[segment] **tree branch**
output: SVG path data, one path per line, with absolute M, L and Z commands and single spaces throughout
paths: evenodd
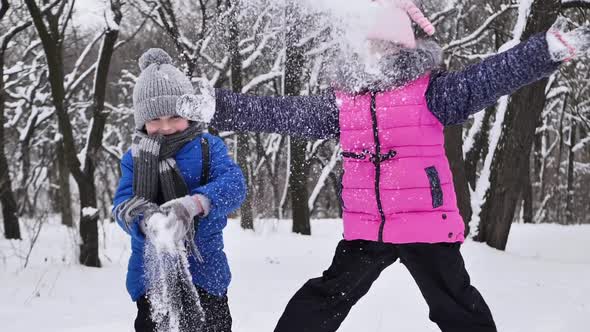
M 61 36 L 65 35 L 65 31 L 68 25 L 69 20 L 71 20 L 73 12 L 74 4 L 75 4 L 75 0 L 72 0 L 70 3 L 70 8 L 68 9 L 68 13 L 62 25 L 62 30 L 60 33 Z
M 562 6 L 561 4 L 562 9 L 570 9 L 574 8 L 583 9 L 590 9 L 590 1 L 586 0 L 562 0 Z
M 443 46 L 443 51 L 447 51 L 454 48 L 458 47 L 465 46 L 478 39 L 488 28 L 492 23 L 502 15 L 512 9 L 519 8 L 515 5 L 508 5 L 499 11 L 490 16 L 479 28 L 469 35 L 463 38 L 454 41 L 444 47 Z
M 41 40 L 44 45 L 50 46 L 50 44 L 53 40 L 52 36 L 49 34 L 48 29 L 43 20 L 43 13 L 36 4 L 34 0 L 24 0 L 24 1 L 28 8 L 32 18 Z M 55 2 L 59 4 L 59 0 Z
M 0 5 L 0 21 L 3 19 L 6 14 L 8 10 L 9 6 L 8 0 L 1 0 Z
M 11 28 L 8 32 L 1 36 L 0 37 L 0 54 L 2 57 L 4 53 L 7 48 L 9 43 L 12 38 L 20 32 L 32 25 L 32 21 L 27 21 L 15 27 Z

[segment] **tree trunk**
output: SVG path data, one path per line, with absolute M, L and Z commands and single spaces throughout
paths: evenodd
M 253 213 L 252 198 L 253 192 L 251 186 L 250 173 L 248 165 L 249 145 L 247 133 L 242 133 L 237 135 L 237 161 L 242 170 L 245 180 L 247 188 L 247 195 L 240 209 L 240 224 L 243 229 L 254 229 L 253 220 Z
M 308 205 L 307 171 L 306 150 L 307 142 L 299 138 L 291 137 L 290 152 L 290 177 L 289 182 L 291 199 L 293 222 L 293 232 L 311 236 L 310 213 Z M 301 77 L 304 60 L 302 48 L 295 45 L 300 40 L 301 32 L 297 27 L 296 17 L 293 2 L 290 2 L 287 8 L 287 20 L 286 27 L 287 31 L 286 40 L 286 58 L 285 71 L 284 94 L 291 96 L 299 95 L 301 91 Z
M 575 223 L 574 198 L 574 191 L 575 161 L 575 153 L 574 149 L 576 138 L 576 131 L 577 129 L 576 120 L 572 120 L 571 128 L 570 132 L 568 157 L 567 180 L 567 184 L 566 195 L 565 224 L 571 225 Z
M 473 138 L 474 141 L 471 149 L 465 152 L 465 176 L 469 185 L 475 190 L 477 177 L 477 165 L 483 160 L 487 154 L 488 150 L 489 135 L 491 115 L 495 112 L 495 107 L 490 107 L 485 110 L 481 128 L 477 134 Z
M 6 159 L 2 153 L 0 160 L 0 203 L 2 206 L 2 213 L 4 228 L 4 235 L 6 239 L 21 239 L 19 220 L 17 213 L 17 206 L 11 186 L 10 177 L 8 174 L 8 166 L 6 163 Z
M 4 75 L 3 71 L 4 65 L 4 52 L 2 51 L 0 55 L 0 203 L 2 206 L 2 212 L 4 227 L 4 234 L 7 239 L 21 239 L 19 221 L 17 214 L 17 206 L 12 189 L 12 184 L 7 159 L 5 153 L 5 143 L 4 130 L 5 116 L 4 111 L 6 99 L 4 89 Z
M 475 239 L 481 242 L 485 242 L 490 246 L 501 250 L 505 249 L 511 225 L 514 218 L 515 210 L 522 193 L 522 179 L 523 169 L 530 166 L 530 156 L 537 123 L 545 104 L 545 89 L 548 79 L 544 79 L 535 83 L 523 88 L 513 95 L 506 111 L 502 133 L 492 162 L 490 178 L 490 187 L 487 192 L 480 216 L 479 232 Z M 555 20 L 560 7 L 560 0 L 535 0 L 532 5 L 531 12 L 523 37 L 527 38 L 535 33 L 545 31 L 550 27 Z
M 56 143 L 56 147 L 58 184 L 59 187 L 56 191 L 57 196 L 56 198 L 59 205 L 59 211 L 61 214 L 62 224 L 70 227 L 74 227 L 72 207 L 71 208 L 72 197 L 70 189 L 70 173 L 65 158 L 63 144 L 61 140 Z
M 562 174 L 561 170 L 562 160 L 564 153 L 563 153 L 566 143 L 564 129 L 565 131 L 564 123 L 566 116 L 569 99 L 569 94 L 566 93 L 564 99 L 560 117 L 558 137 L 559 137 L 559 143 L 557 155 L 556 169 L 557 173 L 556 180 L 556 184 L 554 188 L 556 200 L 558 207 L 556 210 L 555 217 L 558 223 L 562 223 L 562 202 L 563 194 L 561 190 L 560 191 L 562 180 Z M 543 191 L 545 187 L 545 181 L 543 181 L 542 187 Z M 566 172 L 562 173 L 566 175 Z
M 533 174 L 535 175 L 535 179 L 531 178 L 531 182 L 534 183 L 538 180 L 539 190 L 538 197 L 542 198 L 544 195 L 544 191 L 540 189 L 542 188 L 544 167 L 543 143 L 546 138 L 547 133 L 545 129 L 537 134 L 535 136 L 533 144 Z M 537 128 L 544 126 L 543 119 L 540 119 L 540 122 Z M 544 120 L 548 122 L 548 119 Z
M 5 153 L 5 144 L 6 140 L 4 136 L 5 112 L 5 108 L 6 98 L 4 88 L 4 55 L 8 45 L 8 41 L 13 36 L 4 36 L 2 45 L 0 45 L 0 203 L 2 206 L 2 212 L 4 228 L 4 234 L 6 239 L 21 239 L 19 220 L 17 210 L 17 206 L 14 193 L 12 189 L 12 181 L 9 170 L 8 163 Z M 2 5 L 0 11 L 0 20 L 4 17 L 8 10 L 9 4 L 7 1 L 2 1 Z
M 534 223 L 533 216 L 534 215 L 533 210 L 533 194 L 532 181 L 530 172 L 531 166 L 524 168 L 523 180 L 522 186 L 523 190 L 522 197 L 522 210 L 523 222 L 530 224 Z
M 11 179 L 9 171 L 7 159 L 4 150 L 4 131 L 3 124 L 5 123 L 4 118 L 4 94 L 2 85 L 2 65 L 0 62 L 0 203 L 2 206 L 2 213 L 4 228 L 4 235 L 6 239 L 21 239 L 19 220 L 17 213 L 17 206 L 12 189 Z
M 310 214 L 308 203 L 308 199 L 306 156 L 306 150 L 307 142 L 301 139 L 292 137 L 291 140 L 291 157 L 290 170 L 291 174 L 289 183 L 291 196 L 292 212 L 293 223 L 292 232 L 307 235 L 311 235 Z
M 445 146 L 446 154 L 449 160 L 450 166 L 453 176 L 454 185 L 457 198 L 458 207 L 465 224 L 465 236 L 467 236 L 469 232 L 469 222 L 471 219 L 472 212 L 470 196 L 469 185 L 466 177 L 465 166 L 466 165 L 463 159 L 463 152 L 462 147 L 463 143 L 462 134 L 462 126 L 453 126 L 445 128 Z
M 79 225 L 81 241 L 80 245 L 79 262 L 85 266 L 96 267 L 101 267 L 101 262 L 99 256 L 98 224 L 99 216 L 98 210 L 96 208 L 96 191 L 93 179 L 92 177 L 86 177 L 84 181 L 77 182 L 80 190 L 80 227 Z
M 108 73 L 119 31 L 117 28 L 113 29 L 107 27 L 99 55 L 95 79 L 92 109 L 93 119 L 87 144 L 83 172 L 77 180 L 80 193 L 80 233 L 82 240 L 79 259 L 80 263 L 87 266 L 100 267 L 98 229 L 99 214 L 97 207 L 97 195 L 94 180 L 96 165 L 99 160 L 105 126 L 108 114 L 104 110 Z M 111 9 L 113 13 L 113 18 L 116 24 L 120 24 L 122 17 L 120 0 L 111 0 Z
M 19 211 L 21 215 L 25 214 L 29 217 L 32 217 L 34 214 L 34 208 L 29 201 L 27 183 L 29 179 L 30 173 L 31 164 L 30 155 L 30 136 L 24 138 L 20 143 L 21 149 L 21 180 L 16 191 L 16 198 L 20 203 Z M 35 117 L 32 121 L 36 121 Z
M 242 76 L 242 58 L 239 49 L 239 32 L 237 18 L 239 4 L 239 0 L 227 1 L 227 7 L 230 12 L 229 19 L 229 42 L 230 64 L 231 73 L 230 76 L 232 91 L 240 93 L 243 87 Z M 249 143 L 249 138 L 247 133 L 240 133 L 236 135 L 237 137 L 237 162 L 241 169 L 244 176 L 247 188 L 247 195 L 240 209 L 241 225 L 242 229 L 254 229 L 253 218 L 252 194 L 250 175 L 248 164 L 248 155 L 250 154 Z

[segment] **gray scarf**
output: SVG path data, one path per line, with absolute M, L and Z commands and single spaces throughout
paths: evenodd
M 192 122 L 186 130 L 172 135 L 166 136 L 159 135 L 155 136 L 151 136 L 142 131 L 137 130 L 134 135 L 131 149 L 133 160 L 133 188 L 135 196 L 144 198 L 150 202 L 157 203 L 158 196 L 158 192 L 161 191 L 164 202 L 186 195 L 188 192 L 188 188 L 179 170 L 174 158 L 178 150 L 201 134 L 204 129 L 204 124 L 197 122 Z
M 374 65 L 367 65 L 358 54 L 339 54 L 331 69 L 335 89 L 351 93 L 361 93 L 369 91 L 384 91 L 403 86 L 430 71 L 437 69 L 442 62 L 442 51 L 439 45 L 432 41 L 424 40 L 418 40 L 416 49 L 401 48 L 395 43 L 383 41 L 378 46 L 384 54 Z

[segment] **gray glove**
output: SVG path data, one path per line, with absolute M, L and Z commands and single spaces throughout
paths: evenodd
M 174 233 L 176 237 L 175 241 L 180 242 L 185 242 L 191 251 L 194 257 L 202 263 L 203 259 L 195 243 L 195 233 L 196 233 L 194 221 L 195 216 L 203 214 L 204 211 L 199 198 L 188 195 L 167 202 L 161 206 L 161 210 L 167 215 L 169 222 L 173 224 L 175 229 Z
M 568 31 L 567 24 L 567 20 L 563 17 L 559 17 L 548 32 L 546 34 L 549 51 L 551 58 L 555 61 L 567 61 L 585 55 L 590 49 L 590 26 L 584 26 Z
M 119 206 L 115 212 L 118 219 L 123 221 L 126 226 L 128 231 L 130 231 L 130 226 L 138 217 L 142 215 L 144 216 L 143 221 L 148 217 L 154 213 L 159 211 L 159 207 L 154 203 L 147 201 L 145 198 L 134 196 L 132 198 L 119 205 Z
M 172 200 L 167 202 L 161 206 L 162 211 L 168 215 L 173 214 L 178 218 L 186 221 L 193 220 L 194 217 L 203 213 L 203 209 L 197 198 L 189 195 L 183 197 Z

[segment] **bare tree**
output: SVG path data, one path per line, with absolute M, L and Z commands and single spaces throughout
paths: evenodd
M 121 3 L 117 0 L 110 0 L 110 10 L 107 14 L 103 41 L 96 64 L 90 66 L 95 73 L 92 109 L 92 122 L 83 151 L 82 161 L 78 158 L 76 144 L 73 133 L 71 121 L 68 115 L 66 102 L 67 94 L 64 76 L 63 51 L 63 36 L 68 22 L 71 18 L 74 1 L 61 1 L 56 13 L 49 12 L 44 14 L 33 0 L 25 0 L 34 24 L 41 39 L 47 60 L 53 101 L 58 121 L 58 125 L 62 141 L 63 156 L 69 172 L 74 178 L 78 186 L 80 197 L 80 232 L 81 240 L 79 262 L 85 265 L 97 267 L 101 265 L 98 253 L 98 233 L 97 229 L 98 215 L 96 208 L 96 194 L 94 182 L 94 169 L 98 158 L 97 153 L 102 144 L 102 135 L 106 118 L 104 111 L 104 99 L 109 65 L 113 53 L 119 30 L 118 26 L 122 17 L 120 9 Z
M 308 203 L 307 174 L 306 172 L 307 168 L 306 152 L 307 142 L 301 138 L 290 137 L 290 173 L 289 190 L 291 198 L 293 221 L 293 232 L 307 235 L 311 235 L 310 218 L 310 213 Z M 302 70 L 304 61 L 303 50 L 298 44 L 302 36 L 301 23 L 298 16 L 293 1 L 289 1 L 285 9 L 286 20 L 285 24 L 286 34 L 286 56 L 284 90 L 284 94 L 291 96 L 300 94 L 301 90 Z
M 520 200 L 522 193 L 522 182 L 521 177 L 526 174 L 525 169 L 530 167 L 530 156 L 537 123 L 545 104 L 545 88 L 549 79 L 543 79 L 520 90 L 512 96 L 507 106 L 503 124 L 503 129 L 493 159 L 490 171 L 490 186 L 485 196 L 485 202 L 482 206 L 478 233 L 475 239 L 501 250 L 505 249 L 511 225 L 515 215 L 516 205 Z M 560 7 L 560 1 L 556 0 L 537 1 L 533 2 L 528 20 L 522 38 L 526 39 L 535 33 L 545 31 L 552 25 L 556 18 Z
M 73 9 L 74 0 L 61 0 L 57 2 L 55 11 L 50 10 L 45 12 L 41 11 L 35 2 L 31 0 L 25 2 L 42 43 L 46 56 L 54 106 L 58 117 L 62 121 L 58 121 L 60 131 L 64 131 L 66 135 L 58 136 L 56 140 L 56 156 L 58 161 L 63 161 L 73 157 L 75 159 L 75 150 L 69 148 L 69 144 L 73 144 L 73 137 L 71 127 L 67 118 L 67 110 L 64 103 L 65 95 L 63 80 L 63 61 L 62 48 L 66 29 L 70 21 Z M 72 225 L 73 221 L 71 207 L 71 197 L 69 189 L 69 171 L 66 167 L 66 162 L 62 163 L 58 162 L 59 183 L 60 193 L 58 197 L 62 216 L 62 223 L 68 225 Z M 66 149 L 62 144 L 66 144 Z
M 9 45 L 15 36 L 32 25 L 31 20 L 26 20 L 10 28 L 9 27 L 8 31 L 0 36 L 0 122 L 2 125 L 0 127 L 0 202 L 2 205 L 2 209 L 4 224 L 5 237 L 9 239 L 20 239 L 20 230 L 18 217 L 19 213 L 18 205 L 12 187 L 13 180 L 10 175 L 7 158 L 6 159 L 4 126 L 6 122 L 5 113 L 5 108 L 7 100 L 7 91 L 10 86 L 18 84 L 16 81 L 5 86 L 5 56 Z M 0 23 L 4 23 L 3 20 L 9 12 L 10 6 L 8 0 L 2 0 L 0 10 Z M 46 13 L 58 4 L 58 1 L 53 1 L 39 10 L 43 13 Z
M 2 205 L 2 210 L 4 226 L 4 234 L 7 239 L 21 239 L 19 224 L 17 213 L 17 206 L 14 194 L 12 190 L 12 180 L 10 176 L 7 159 L 5 153 L 4 122 L 5 124 L 5 104 L 6 100 L 4 82 L 4 56 L 9 43 L 16 34 L 30 26 L 32 22 L 25 22 L 11 29 L 7 32 L 0 36 L 0 202 Z M 9 10 L 9 4 L 7 0 L 2 0 L 0 10 L 0 23 Z
M 240 36 L 237 17 L 239 12 L 240 0 L 226 0 L 228 13 L 229 41 L 228 45 L 230 60 L 230 81 L 232 90 L 236 92 L 241 92 L 243 88 L 242 77 L 242 70 L 243 62 L 239 44 L 240 40 Z M 249 137 L 248 133 L 242 133 L 237 135 L 237 161 L 242 170 L 248 188 L 252 188 L 251 181 L 251 172 L 248 165 L 249 147 Z M 253 194 L 250 189 L 245 200 L 240 208 L 241 226 L 244 229 L 254 229 L 253 219 L 254 219 L 253 213 L 252 200 Z
M 445 55 L 445 66 L 449 70 L 456 70 L 477 61 L 498 49 L 494 46 L 494 42 L 500 34 L 496 26 L 505 20 L 515 7 L 502 1 L 491 3 L 484 6 L 478 6 L 472 1 L 457 1 L 454 6 L 438 12 L 431 10 L 431 20 L 434 24 L 452 28 L 440 33 Z M 466 226 L 465 234 L 469 234 L 469 224 L 472 214 L 471 198 L 469 184 L 474 189 L 479 158 L 487 140 L 487 125 L 491 113 L 488 109 L 485 113 L 476 115 L 474 123 L 467 137 L 468 143 L 463 142 L 463 126 L 454 126 L 445 128 L 445 149 L 453 175 L 453 180 L 457 197 L 458 208 Z M 441 5 L 435 2 L 433 8 L 437 8 Z M 482 21 L 481 16 L 485 15 L 486 19 Z

